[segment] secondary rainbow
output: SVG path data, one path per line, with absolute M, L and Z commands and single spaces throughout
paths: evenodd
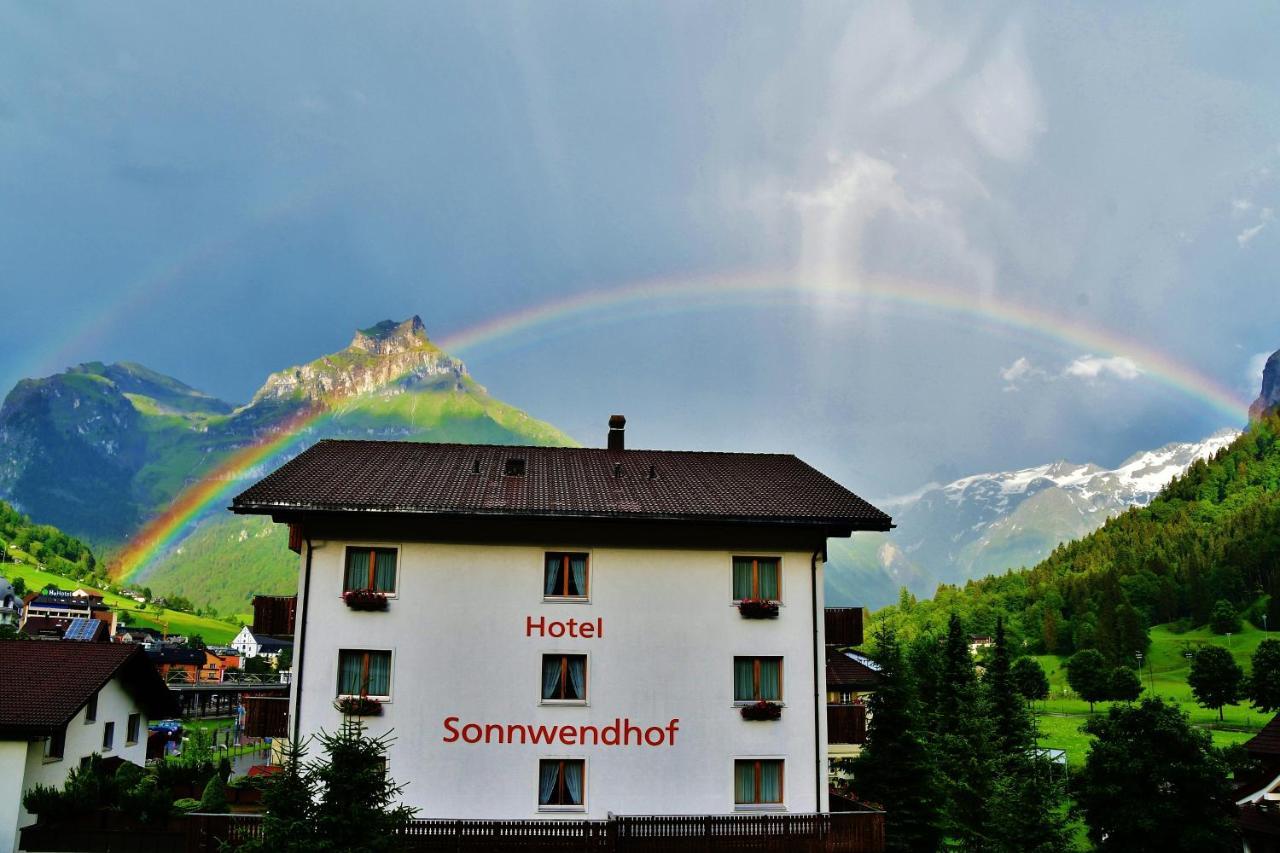
M 980 297 L 938 285 L 902 279 L 863 280 L 819 287 L 797 285 L 794 274 L 748 272 L 717 276 L 646 281 L 604 290 L 590 291 L 502 315 L 437 339 L 438 347 L 459 356 L 488 348 L 527 345 L 537 339 L 635 318 L 669 316 L 736 306 L 811 305 L 825 309 L 859 310 L 869 301 L 953 317 L 982 326 L 1006 329 L 1102 355 L 1124 356 L 1134 361 L 1146 375 L 1205 404 L 1237 425 L 1246 419 L 1248 402 L 1216 381 L 1149 346 L 1108 331 L 1007 301 Z M 247 473 L 275 458 L 293 452 L 339 400 L 334 398 L 297 413 L 262 438 L 235 452 L 178 495 L 167 510 L 147 523 L 126 545 L 112 563 L 111 574 L 119 580 L 128 580 L 183 539 L 195 520 L 247 479 Z

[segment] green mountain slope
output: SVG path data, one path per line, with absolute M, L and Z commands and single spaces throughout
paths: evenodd
M 20 382 L 0 408 L 0 494 L 28 513 L 89 540 L 107 561 L 131 534 L 232 453 L 276 435 L 280 425 L 304 410 L 324 410 L 289 451 L 296 453 L 317 439 L 349 437 L 507 444 L 573 444 L 567 435 L 490 396 L 468 373 L 464 364 L 440 350 L 428 337 L 418 317 L 401 322 L 387 321 L 357 332 L 348 348 L 270 375 L 249 404 L 236 409 L 178 381 L 133 364 L 85 364 L 56 376 Z M 220 504 L 207 509 L 180 543 L 133 578 L 159 594 L 179 594 L 224 613 L 245 613 L 252 594 L 293 590 L 296 558 L 286 549 L 282 533 L 234 518 Z M 242 473 L 245 485 L 288 458 L 283 455 L 263 460 L 258 468 Z
M 1068 654 L 1082 647 L 1096 647 L 1118 661 L 1146 646 L 1146 626 L 1180 620 L 1203 625 L 1216 601 L 1225 599 L 1244 612 L 1264 595 L 1280 603 L 1280 415 L 1273 413 L 1254 422 L 1247 432 L 1208 461 L 1197 461 L 1181 476 L 1168 485 L 1149 506 L 1127 511 L 1087 536 L 1056 548 L 1049 557 L 1030 569 L 969 582 L 963 588 L 943 587 L 933 601 L 883 609 L 877 617 L 895 622 L 909 634 L 941 627 L 950 609 L 961 611 L 974 633 L 990 630 L 998 613 L 1009 618 L 1016 637 L 1031 651 Z

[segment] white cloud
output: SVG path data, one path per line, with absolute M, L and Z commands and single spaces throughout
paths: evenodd
M 1000 370 L 999 375 L 1005 383 L 1003 390 L 1007 392 L 1019 390 L 1023 383 L 1033 380 L 1048 380 L 1048 375 L 1043 369 L 1036 367 L 1027 357 L 1018 357 L 1010 366 Z
M 1236 238 L 1239 247 L 1243 248 L 1259 234 L 1274 218 L 1274 212 L 1272 208 L 1263 208 L 1260 212 L 1258 224 L 1245 229 L 1238 234 Z
M 967 127 L 977 141 L 991 156 L 1008 161 L 1022 161 L 1027 158 L 1037 135 L 1044 131 L 1044 111 L 1026 52 L 1021 27 L 1011 24 L 1001 34 L 993 54 L 979 71 L 965 83 L 957 98 L 957 105 Z
M 1253 202 L 1247 199 L 1237 198 L 1232 200 L 1231 205 L 1233 214 L 1238 216 L 1246 214 L 1254 208 Z
M 1075 359 L 1063 369 L 1062 376 L 1092 381 L 1107 377 L 1129 381 L 1137 378 L 1143 374 L 1143 370 L 1132 360 L 1123 356 L 1118 356 L 1107 358 L 1086 354 Z

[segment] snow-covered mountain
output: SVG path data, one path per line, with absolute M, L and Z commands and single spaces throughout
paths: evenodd
M 859 604 L 874 607 L 896 600 L 897 590 L 904 585 L 917 595 L 932 595 L 938 583 L 955 583 L 1037 563 L 1058 544 L 1092 532 L 1108 518 L 1132 506 L 1148 504 L 1161 488 L 1198 459 L 1211 456 L 1236 438 L 1240 432 L 1225 429 L 1201 441 L 1169 444 L 1156 450 L 1137 453 L 1114 469 L 1062 461 L 1013 471 L 976 474 L 945 484 L 930 484 L 916 494 L 884 508 L 893 515 L 898 528 L 889 534 L 863 534 L 831 544 L 827 594 L 830 604 Z

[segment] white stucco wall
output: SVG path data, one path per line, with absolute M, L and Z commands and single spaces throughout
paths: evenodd
M 2 741 L 0 745 L 0 853 L 11 853 L 16 847 L 16 835 L 20 822 L 23 781 L 27 758 L 28 745 L 26 741 Z
M 395 729 L 389 769 L 396 782 L 407 783 L 404 799 L 427 816 L 475 818 L 539 818 L 537 783 L 539 758 L 586 758 L 586 815 L 733 813 L 734 758 L 784 758 L 784 809 L 795 812 L 826 809 L 826 786 L 816 798 L 814 646 L 810 560 L 808 552 L 594 548 L 589 543 L 550 542 L 538 547 L 359 542 L 400 548 L 398 593 L 387 612 L 351 612 L 341 600 L 344 541 L 315 542 L 307 623 L 300 721 L 303 736 L 341 725 L 341 714 L 334 709 L 339 648 L 393 651 L 392 696 L 381 717 L 365 718 L 374 734 Z M 641 727 L 679 725 L 674 747 L 445 742 L 445 718 L 457 716 L 457 729 L 467 723 L 608 725 L 622 717 Z M 783 717 L 777 722 L 743 722 L 733 701 L 733 656 L 783 656 Z M 777 620 L 746 620 L 731 603 L 731 560 L 735 553 L 782 557 L 782 608 Z M 589 654 L 588 706 L 552 707 L 540 705 L 541 654 L 555 652 Z M 548 551 L 590 552 L 590 602 L 543 601 L 543 554 Z M 585 639 L 526 637 L 526 618 L 603 620 L 603 637 Z M 821 776 L 826 779 L 825 684 L 820 683 L 819 731 Z M 822 564 L 818 564 L 818 631 L 822 632 Z
M 96 721 L 86 722 L 86 709 L 81 709 L 67 726 L 64 752 L 62 760 L 45 760 L 43 740 L 17 743 L 4 742 L 6 750 L 16 745 L 21 747 L 24 761 L 18 765 L 16 794 L 14 804 L 17 819 L 13 829 L 33 823 L 36 818 L 20 807 L 21 794 L 38 784 L 61 787 L 72 769 L 78 767 L 81 759 L 96 752 L 105 757 L 118 756 L 139 765 L 145 765 L 148 718 L 115 678 L 99 691 Z M 128 716 L 132 713 L 140 713 L 138 742 L 130 744 L 126 742 Z M 114 748 L 103 749 L 104 728 L 107 722 L 115 722 Z M 0 802 L 0 808 L 8 808 L 8 779 L 2 789 L 5 799 Z M 9 761 L 9 751 L 3 754 L 5 762 Z M 0 853 L 7 849 L 0 842 Z M 11 837 L 7 843 L 17 843 Z

